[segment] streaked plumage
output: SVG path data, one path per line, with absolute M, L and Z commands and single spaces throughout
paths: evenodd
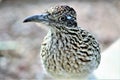
M 99 45 L 95 38 L 88 32 L 80 27 L 78 27 L 76 20 L 76 13 L 74 9 L 66 5 L 60 5 L 55 7 L 54 7 L 47 11 L 44 15 L 40 16 L 38 15 L 27 18 L 24 22 L 28 22 L 32 21 L 45 23 L 50 29 L 46 37 L 45 37 L 41 46 L 41 50 L 40 53 L 42 62 L 45 69 L 49 74 L 55 78 L 62 79 L 68 78 L 69 79 L 82 79 L 92 73 L 93 70 L 97 68 L 100 62 L 100 50 Z

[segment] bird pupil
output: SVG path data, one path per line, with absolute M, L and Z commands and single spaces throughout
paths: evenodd
M 60 20 L 65 21 L 66 19 L 66 17 L 64 16 L 60 18 L 62 19 Z

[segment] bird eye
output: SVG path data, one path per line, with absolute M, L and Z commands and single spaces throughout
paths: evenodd
M 61 16 L 59 20 L 64 21 L 68 20 L 72 20 L 72 17 L 70 16 Z
M 64 16 L 60 17 L 61 22 L 62 21 L 65 21 L 67 19 L 66 16 Z

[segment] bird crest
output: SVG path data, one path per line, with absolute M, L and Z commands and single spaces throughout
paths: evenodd
M 76 18 L 76 12 L 73 8 L 66 5 L 61 5 L 53 7 L 46 12 L 50 13 L 52 15 L 58 15 L 56 16 L 60 15 L 63 15 L 68 14 Z

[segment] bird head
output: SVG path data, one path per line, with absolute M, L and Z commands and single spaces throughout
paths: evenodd
M 76 16 L 76 12 L 73 8 L 66 5 L 61 5 L 53 7 L 42 14 L 34 15 L 29 17 L 24 20 L 24 22 L 37 22 L 44 23 L 52 27 L 52 28 L 60 30 L 62 28 L 73 28 L 77 27 Z

